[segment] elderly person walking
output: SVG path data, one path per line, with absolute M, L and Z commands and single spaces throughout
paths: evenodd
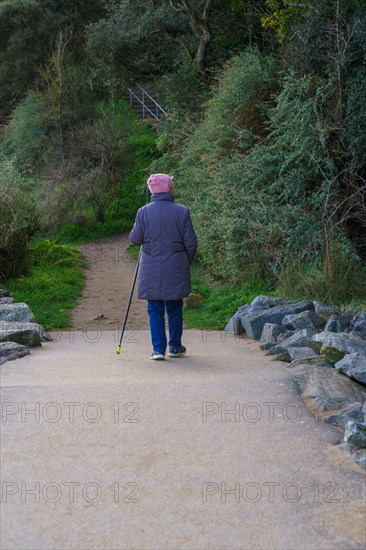
M 197 246 L 197 240 L 191 221 L 189 209 L 182 205 L 175 203 L 172 191 L 172 178 L 166 174 L 154 174 L 149 177 L 147 184 L 152 194 L 151 202 L 138 210 L 133 228 L 128 239 L 134 244 L 142 246 L 138 276 L 138 298 L 148 300 L 147 306 L 153 349 L 150 358 L 156 360 L 164 360 L 167 346 L 167 341 L 165 329 L 165 308 L 168 316 L 169 338 L 169 357 L 179 357 L 186 354 L 186 348 L 182 345 L 183 319 L 183 299 L 191 292 L 190 279 L 190 266 L 193 261 Z

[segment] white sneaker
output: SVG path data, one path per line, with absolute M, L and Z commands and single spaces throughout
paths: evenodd
M 163 360 L 165 359 L 165 355 L 157 352 L 153 351 L 151 355 L 150 354 L 150 359 L 155 360 Z

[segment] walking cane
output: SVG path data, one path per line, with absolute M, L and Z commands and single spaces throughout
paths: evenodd
M 141 252 L 141 246 L 140 249 L 136 266 L 132 285 L 130 293 L 129 299 L 125 316 L 122 330 L 118 345 L 116 350 L 116 354 L 119 355 L 121 350 L 121 346 L 126 326 L 130 308 L 137 277 L 139 267 Z
M 137 277 L 139 266 L 142 247 L 142 245 L 141 245 L 135 270 L 134 275 L 133 281 L 130 293 L 127 309 L 125 315 L 123 326 L 121 334 L 119 341 L 119 343 L 116 350 L 116 354 L 119 355 L 121 350 L 121 346 L 129 313 L 130 308 Z M 149 190 L 147 186 L 146 191 L 146 200 L 145 204 L 148 204 L 149 200 Z

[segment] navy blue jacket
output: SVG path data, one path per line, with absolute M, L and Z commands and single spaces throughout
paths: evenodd
M 142 249 L 138 277 L 138 298 L 149 300 L 177 300 L 187 296 L 191 292 L 190 277 L 190 266 L 195 256 L 197 245 L 197 240 L 192 224 L 189 209 L 182 205 L 175 203 L 172 193 L 157 193 L 152 195 L 151 202 L 138 210 L 133 228 L 128 238 L 133 244 L 142 245 Z

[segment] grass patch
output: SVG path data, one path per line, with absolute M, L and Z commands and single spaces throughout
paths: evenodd
M 329 256 L 328 263 L 308 266 L 299 261 L 294 260 L 287 265 L 279 275 L 276 291 L 277 295 L 281 295 L 292 300 L 317 300 L 326 304 L 335 306 L 344 313 L 353 314 L 366 309 L 366 263 L 345 253 L 336 248 Z
M 96 222 L 90 226 L 85 226 L 78 224 L 68 224 L 62 227 L 62 228 L 58 234 L 52 237 L 53 241 L 58 244 L 79 244 L 116 234 L 124 233 L 130 230 L 132 226 L 131 222 L 122 219 L 120 220 L 114 220 L 107 222 Z
M 184 307 L 184 320 L 186 328 L 190 328 L 222 330 L 230 319 L 236 312 L 239 307 L 252 301 L 257 295 L 271 293 L 268 283 L 254 278 L 249 279 L 245 284 L 238 288 L 233 286 L 228 285 L 216 286 L 213 282 L 208 280 L 207 276 L 199 264 L 194 264 L 191 269 L 191 274 L 192 292 L 200 294 L 203 299 L 202 304 L 194 307 Z
M 140 247 L 139 245 L 134 245 L 130 243 L 128 246 L 127 251 L 131 254 L 133 258 L 137 261 L 139 255 Z
M 80 269 L 84 264 L 81 254 L 69 245 L 60 245 L 49 239 L 45 239 L 32 243 L 30 250 L 32 257 L 32 265 L 31 274 L 14 280 L 9 279 L 5 282 L 5 286 L 14 296 L 16 302 L 26 302 L 34 314 L 38 323 L 44 326 L 46 330 L 63 329 L 70 327 L 71 313 L 79 299 L 84 283 L 84 275 Z

